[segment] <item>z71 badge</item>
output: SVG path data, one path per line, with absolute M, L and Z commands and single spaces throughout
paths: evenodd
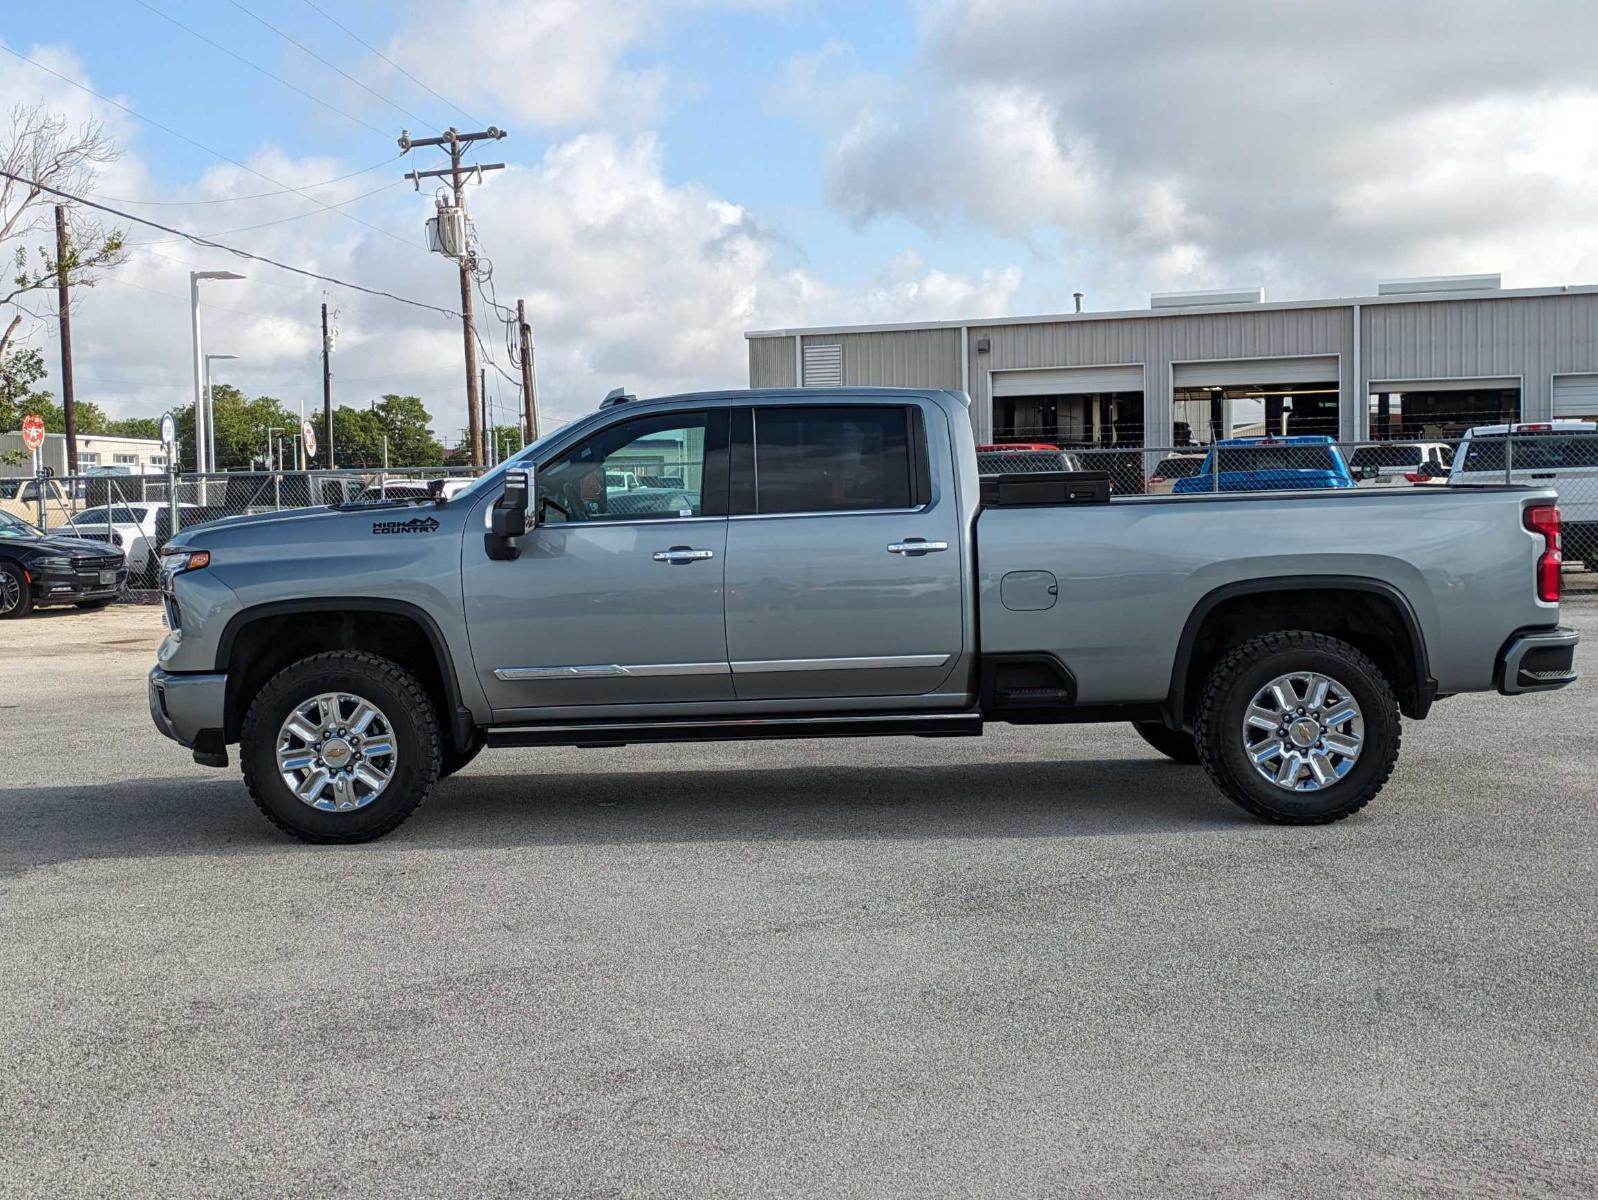
M 394 534 L 431 533 L 440 528 L 440 522 L 434 517 L 414 517 L 406 521 L 375 521 L 372 529 L 373 535 Z

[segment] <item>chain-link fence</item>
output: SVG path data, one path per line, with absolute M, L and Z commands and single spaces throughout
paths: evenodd
M 1156 495 L 1213 495 L 1310 489 L 1444 488 L 1511 484 L 1552 488 L 1558 493 L 1563 521 L 1563 550 L 1567 565 L 1598 573 L 1598 434 L 1554 429 L 1469 439 L 1329 443 L 1283 439 L 1240 445 L 1163 447 L 1070 445 L 1037 440 L 979 448 L 978 467 L 982 474 L 1074 470 L 1106 472 L 1113 497 Z M 426 497 L 434 486 L 456 493 L 482 470 L 478 468 L 420 468 L 414 469 L 189 474 L 177 476 L 96 474 L 71 477 L 0 479 L 0 512 L 49 531 L 109 544 L 126 559 L 125 600 L 155 599 L 159 549 L 176 531 L 228 516 L 327 505 Z
M 0 511 L 54 534 L 106 543 L 123 557 L 125 574 L 119 599 L 152 602 L 156 596 L 159 549 L 178 531 L 230 516 L 330 505 L 356 504 L 428 497 L 431 488 L 441 487 L 447 495 L 464 489 L 482 470 L 478 468 L 424 468 L 416 469 L 262 472 L 226 472 L 204 475 L 124 475 L 102 474 L 0 480 Z
M 1598 571 L 1598 433 L 1553 429 L 1463 440 L 1328 442 L 1285 438 L 1216 446 L 1201 444 L 1168 447 L 1075 445 L 1037 440 L 980 447 L 978 469 L 985 474 L 1070 470 L 1099 471 L 1109 475 L 1112 496 L 1232 494 L 1312 489 L 1367 489 L 1520 485 L 1552 488 L 1558 493 L 1564 528 L 1563 543 L 1566 562 Z

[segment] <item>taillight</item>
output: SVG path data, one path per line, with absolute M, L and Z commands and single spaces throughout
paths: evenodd
M 1538 600 L 1554 604 L 1560 601 L 1562 560 L 1561 543 L 1561 517 L 1557 505 L 1535 505 L 1524 510 L 1524 524 L 1527 529 L 1542 536 L 1544 540 L 1544 548 L 1536 564 L 1535 576 Z
M 1166 482 L 1166 477 L 1159 475 L 1154 475 L 1150 477 L 1149 483 L 1153 484 L 1157 484 Z
M 1405 478 L 1408 482 L 1416 484 L 1428 482 L 1429 476 L 1417 473 L 1406 473 Z

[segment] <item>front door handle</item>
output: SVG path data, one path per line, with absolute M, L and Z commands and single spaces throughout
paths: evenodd
M 888 553 L 913 556 L 921 556 L 927 553 L 945 551 L 949 549 L 949 544 L 944 541 L 930 541 L 919 538 L 910 538 L 887 545 Z
M 685 546 L 676 546 L 668 549 L 654 552 L 652 556 L 654 561 L 668 563 L 686 563 L 714 558 L 714 551 L 709 549 L 696 549 Z

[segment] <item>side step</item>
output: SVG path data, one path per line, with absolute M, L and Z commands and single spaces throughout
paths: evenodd
M 979 736 L 983 727 L 981 714 L 974 710 L 943 712 L 747 718 L 709 718 L 654 721 L 601 721 L 521 724 L 488 727 L 485 742 L 490 747 L 527 747 L 550 746 L 613 747 L 628 744 L 845 737 L 908 736 Z

